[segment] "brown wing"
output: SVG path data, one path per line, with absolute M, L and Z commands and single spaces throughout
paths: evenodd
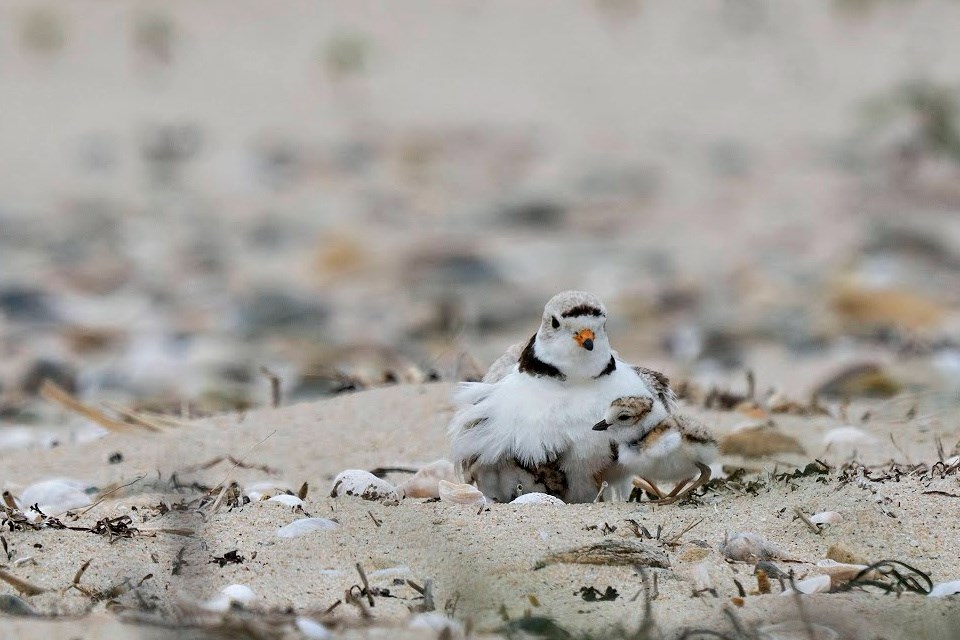
M 654 370 L 639 366 L 634 366 L 633 369 L 639 376 L 645 380 L 664 405 L 667 410 L 671 411 L 675 402 L 675 396 L 669 385 L 669 378 L 662 373 Z

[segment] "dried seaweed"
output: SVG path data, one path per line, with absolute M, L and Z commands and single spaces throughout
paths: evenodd
M 932 591 L 933 583 L 928 574 L 899 560 L 882 560 L 871 564 L 864 568 L 849 581 L 838 586 L 832 591 L 837 592 L 843 592 L 858 588 L 875 587 L 886 593 L 897 593 L 909 592 L 927 596 Z M 879 575 L 875 577 L 874 572 Z

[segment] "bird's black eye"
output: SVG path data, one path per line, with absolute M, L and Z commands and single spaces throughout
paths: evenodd
M 625 421 L 629 419 L 630 419 L 630 415 L 626 413 L 622 413 L 617 416 L 618 421 Z
M 556 329 L 560 327 L 560 323 L 558 319 L 554 316 L 552 318 L 552 326 L 555 330 Z

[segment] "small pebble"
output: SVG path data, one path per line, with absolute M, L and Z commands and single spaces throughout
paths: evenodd
M 0 594 L 0 613 L 12 616 L 36 616 L 38 612 L 25 601 L 19 597 L 11 594 Z

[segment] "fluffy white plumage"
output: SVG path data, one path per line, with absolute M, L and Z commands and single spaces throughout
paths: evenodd
M 649 371 L 638 369 L 613 357 L 605 330 L 606 310 L 596 297 L 584 292 L 561 292 L 547 303 L 538 332 L 523 349 L 511 348 L 492 368 L 482 383 L 464 383 L 454 398 L 458 409 L 450 426 L 454 463 L 489 497 L 506 502 L 516 496 L 518 484 L 525 491 L 559 492 L 550 486 L 551 478 L 562 477 L 566 502 L 586 502 L 595 499 L 599 475 L 612 463 L 610 437 L 590 430 L 598 417 L 603 415 L 614 399 L 624 396 L 647 396 L 653 405 L 643 424 L 654 426 L 666 418 L 671 407 L 665 380 Z M 549 469 L 546 480 L 542 468 Z

